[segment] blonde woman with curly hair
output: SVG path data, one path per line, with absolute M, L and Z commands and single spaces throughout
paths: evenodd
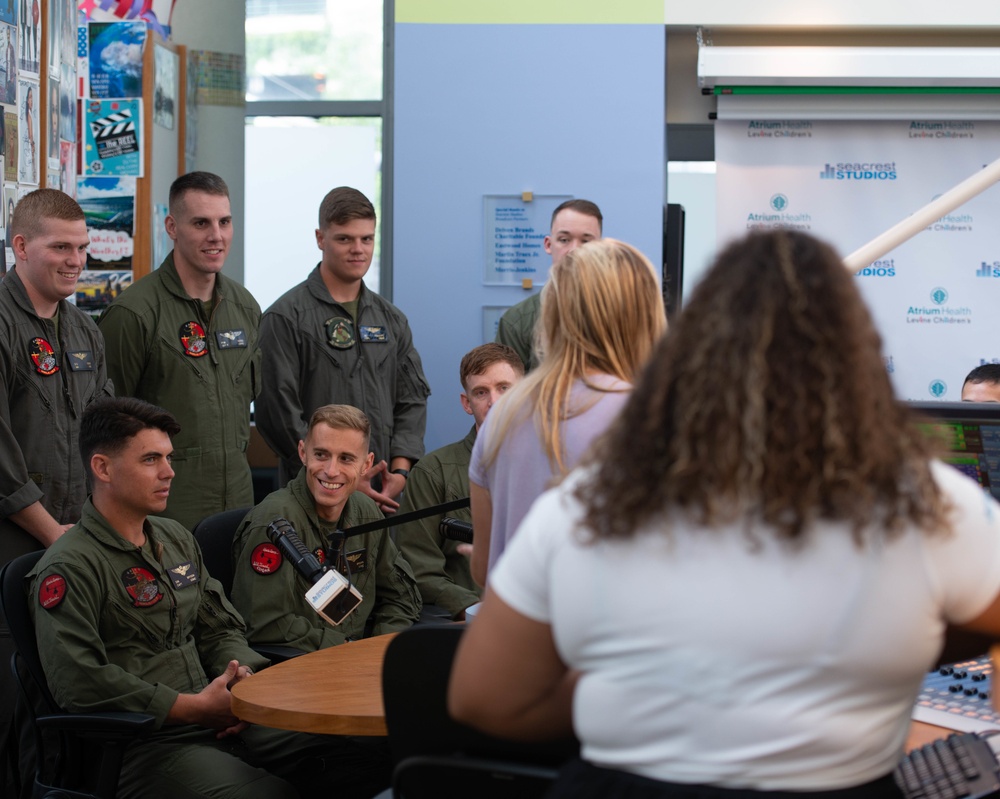
M 502 736 L 535 739 L 577 733 L 582 758 L 566 768 L 551 796 L 697 799 L 744 799 L 761 794 L 788 799 L 876 799 L 901 796 L 891 774 L 900 757 L 923 674 L 936 662 L 947 624 L 1000 635 L 1000 505 L 959 472 L 937 460 L 893 392 L 881 358 L 879 337 L 852 278 L 832 248 L 803 233 L 782 230 L 752 235 L 723 251 L 642 374 L 623 412 L 582 467 L 536 502 L 493 573 L 482 609 L 466 634 L 453 673 L 449 703 L 457 719 Z
M 473 578 L 481 585 L 530 505 L 555 478 L 561 478 L 573 467 L 593 440 L 608 426 L 626 400 L 633 380 L 667 326 L 661 296 L 653 266 L 638 250 L 613 238 L 582 244 L 553 265 L 541 297 L 541 313 L 535 332 L 541 363 L 493 409 L 479 433 L 470 464 L 470 490 L 474 537 L 471 567 Z

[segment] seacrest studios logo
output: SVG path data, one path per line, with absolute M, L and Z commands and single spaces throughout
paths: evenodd
M 973 313 L 970 306 L 958 306 L 949 304 L 950 293 L 943 287 L 934 287 L 929 294 L 930 305 L 909 305 L 906 317 L 906 324 L 971 324 Z
M 824 169 L 819 174 L 821 179 L 829 180 L 872 181 L 897 180 L 897 170 L 895 161 L 889 162 L 838 162 L 834 164 L 826 163 Z
M 868 266 L 858 271 L 855 276 L 861 277 L 891 278 L 896 276 L 896 267 L 894 258 L 877 260 Z
M 928 391 L 931 396 L 936 399 L 942 399 L 947 393 L 948 388 L 946 383 L 942 380 L 936 379 L 930 382 L 928 386 Z
M 767 230 L 777 228 L 797 229 L 806 231 L 811 230 L 811 214 L 804 212 L 797 213 L 790 211 L 791 202 L 786 194 L 778 192 L 770 196 L 768 203 L 768 211 L 759 213 L 752 211 L 747 214 L 746 225 L 746 230 Z
M 992 278 L 1000 278 L 1000 261 L 995 260 L 991 262 L 982 261 L 975 273 L 977 277 Z

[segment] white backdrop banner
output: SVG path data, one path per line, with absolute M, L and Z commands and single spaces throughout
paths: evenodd
M 819 121 L 763 119 L 716 122 L 717 226 L 719 247 L 751 230 L 785 226 L 805 231 L 831 242 L 842 255 L 850 253 L 1000 156 L 1000 122 L 940 121 Z M 856 277 L 882 334 L 884 359 L 901 399 L 959 401 L 965 374 L 982 363 L 1000 363 L 1000 188 L 997 184 L 860 271 Z

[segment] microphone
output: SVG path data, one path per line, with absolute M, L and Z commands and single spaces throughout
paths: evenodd
M 327 570 L 313 553 L 308 550 L 297 534 L 290 522 L 280 517 L 268 525 L 267 532 L 268 537 L 271 541 L 291 563 L 294 569 L 308 581 L 311 585 L 316 583 Z
M 361 604 L 363 597 L 344 575 L 335 569 L 329 569 L 319 562 L 318 558 L 306 548 L 289 521 L 280 517 L 267 526 L 267 534 L 270 540 L 289 561 L 296 572 L 305 578 L 311 586 L 305 593 L 305 600 L 320 616 L 333 626 L 339 625 Z
M 439 524 L 439 533 L 443 535 L 446 539 L 467 543 L 473 543 L 473 528 L 471 523 L 445 516 Z

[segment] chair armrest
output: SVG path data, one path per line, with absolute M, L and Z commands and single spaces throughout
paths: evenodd
M 270 660 L 272 665 L 303 655 L 304 651 L 289 646 L 273 644 L 256 644 L 251 646 L 254 651 Z
M 133 738 L 149 736 L 155 726 L 155 717 L 148 714 L 125 712 L 103 712 L 99 713 L 72 713 L 42 716 L 35 719 L 39 728 L 66 731 L 82 737 L 113 739 L 117 737 Z

